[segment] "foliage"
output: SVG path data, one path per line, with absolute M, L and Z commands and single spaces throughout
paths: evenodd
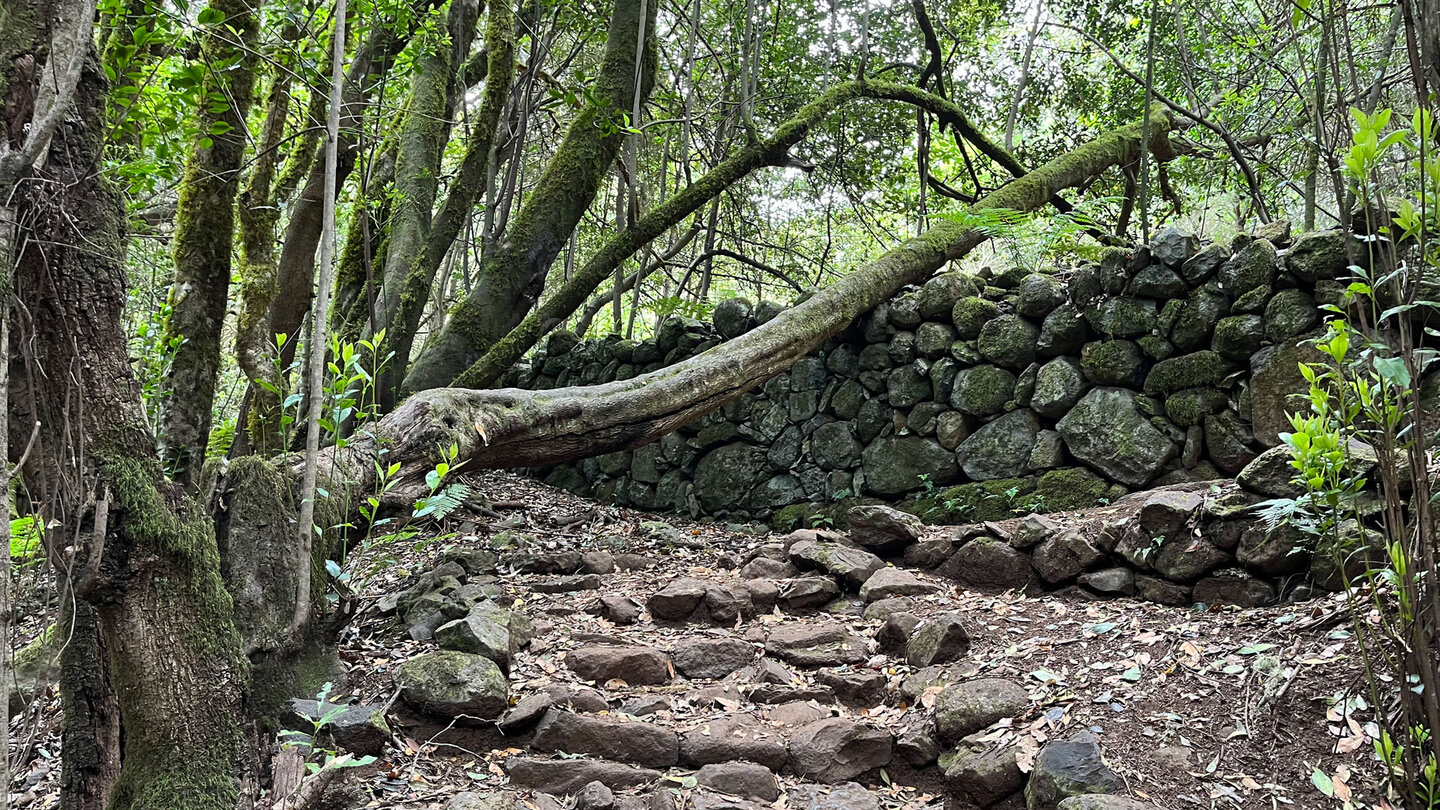
M 1295 479 L 1305 494 L 1265 504 L 1264 517 L 1272 524 L 1285 520 L 1318 538 L 1317 548 L 1343 580 L 1378 728 L 1375 753 L 1388 768 L 1392 798 L 1411 808 L 1440 808 L 1440 727 L 1440 668 L 1440 582 L 1429 461 L 1434 426 L 1425 422 L 1418 389 L 1419 374 L 1435 357 L 1434 350 L 1421 347 L 1419 332 L 1437 334 L 1423 319 L 1438 309 L 1429 280 L 1438 263 L 1436 203 L 1440 200 L 1440 161 L 1434 154 L 1435 123 L 1427 112 L 1416 112 L 1408 129 L 1387 132 L 1392 114 L 1387 110 L 1371 115 L 1355 111 L 1357 130 L 1344 167 L 1361 202 L 1371 211 L 1399 211 L 1392 222 L 1375 222 L 1367 256 L 1353 270 L 1344 307 L 1331 306 L 1326 334 L 1314 343 L 1326 361 L 1300 365 L 1309 386 L 1308 411 L 1291 416 L 1292 431 L 1280 437 L 1292 450 Z M 1385 175 L 1398 155 L 1411 192 L 1391 200 Z M 1379 490 L 1378 510 L 1370 504 L 1372 488 Z

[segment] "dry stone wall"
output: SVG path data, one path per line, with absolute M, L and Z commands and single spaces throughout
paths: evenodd
M 1296 365 L 1316 354 L 1302 343 L 1320 328 L 1320 305 L 1342 303 L 1349 237 L 1337 231 L 1241 236 L 1229 244 L 1201 244 L 1191 235 L 1171 228 L 1137 251 L 1111 250 L 1097 263 L 1049 272 L 947 272 L 897 295 L 781 375 L 654 444 L 536 471 L 552 485 L 615 503 L 731 519 L 771 518 L 784 527 L 839 522 L 855 503 L 887 500 L 934 522 L 964 523 L 1105 504 L 1139 488 L 1232 476 L 1264 450 L 1278 444 L 1291 394 L 1305 389 Z M 637 342 L 614 337 L 582 342 L 568 332 L 556 332 L 530 362 L 511 370 L 506 386 L 545 388 L 627 379 L 703 352 L 774 317 L 780 306 L 735 299 L 717 305 L 711 323 L 671 315 L 652 339 Z

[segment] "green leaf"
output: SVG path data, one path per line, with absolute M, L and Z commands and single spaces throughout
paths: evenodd
M 1310 782 L 1322 793 L 1328 797 L 1334 797 L 1334 786 L 1333 782 L 1329 776 L 1323 772 L 1320 768 L 1317 767 L 1312 770 L 1310 777 Z

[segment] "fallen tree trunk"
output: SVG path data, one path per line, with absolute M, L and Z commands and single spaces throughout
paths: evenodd
M 375 440 L 390 448 L 389 459 L 429 459 L 437 446 L 459 445 L 459 457 L 474 467 L 518 467 L 552 463 L 639 446 L 673 431 L 779 373 L 908 284 L 919 283 L 950 261 L 961 258 L 988 238 L 983 229 L 948 220 L 907 241 L 755 330 L 680 363 L 628 380 L 594 386 L 535 391 L 440 388 L 416 394 L 376 426 Z M 990 194 L 969 208 L 972 214 L 985 210 L 1034 211 L 1060 191 L 1090 182 L 1107 169 L 1139 159 L 1143 127 L 1139 121 L 1082 146 Z M 1158 106 L 1149 119 L 1150 150 L 1162 158 L 1172 155 L 1167 137 L 1174 120 Z M 365 477 L 372 446 L 351 444 L 341 465 L 352 474 Z M 400 475 L 412 487 L 423 465 L 409 465 Z
M 652 210 L 604 245 L 572 278 L 545 299 L 516 326 L 449 384 L 458 388 L 482 388 L 491 385 L 544 335 L 568 318 L 614 273 L 616 266 L 756 170 L 766 166 L 783 166 L 789 158 L 789 151 L 844 104 L 862 98 L 903 102 L 928 111 L 1018 179 L 1028 174 L 1011 155 L 992 143 L 970 123 L 955 103 L 917 87 L 890 82 L 858 81 L 835 85 L 806 106 L 768 137 L 752 144 L 727 159 L 665 203 Z M 1050 201 L 1063 212 L 1071 207 L 1056 196 Z

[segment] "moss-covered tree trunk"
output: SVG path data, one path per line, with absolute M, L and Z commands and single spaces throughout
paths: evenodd
M 479 269 L 474 292 L 461 300 L 441 331 L 429 340 L 405 378 L 403 391 L 416 391 L 448 384 L 522 319 L 538 299 L 549 269 L 598 192 L 626 137 L 625 113 L 632 108 L 637 91 L 643 102 L 653 86 L 658 53 L 652 33 L 658 3 L 641 0 L 615 0 L 602 63 L 593 87 L 593 98 L 571 123 L 562 142 L 501 239 L 497 250 Z M 637 81 L 636 53 L 643 37 L 645 52 Z
M 377 424 L 375 435 L 332 454 L 335 469 L 357 481 L 358 492 L 373 485 L 371 456 L 376 446 L 386 446 L 389 459 L 403 463 L 391 497 L 425 494 L 423 476 L 435 448 L 456 444 L 460 457 L 475 467 L 535 466 L 640 446 L 673 431 L 778 374 L 908 284 L 919 283 L 951 261 L 961 258 L 988 238 L 984 230 L 945 220 L 843 277 L 808 300 L 746 334 L 672 366 L 628 380 L 590 386 L 537 391 L 440 388 L 417 393 Z M 1141 153 L 1142 125 L 1137 123 L 1102 136 L 991 193 L 972 206 L 972 210 L 1036 211 L 1062 190 L 1088 184 L 1109 168 L 1133 163 Z M 1165 160 L 1172 154 L 1166 138 L 1174 123 L 1158 106 L 1151 114 L 1149 129 L 1151 153 Z
M 111 808 L 234 810 L 242 764 L 242 708 L 245 698 L 244 663 L 209 521 L 187 494 L 165 478 L 141 412 L 140 395 L 129 364 L 121 315 L 125 300 L 121 201 L 103 176 L 101 156 L 105 124 L 105 87 L 92 37 L 81 37 L 79 53 L 52 48 L 50 28 L 61 16 L 61 0 L 0 0 L 5 37 L 28 37 L 23 55 L 38 65 L 55 52 L 81 57 L 83 68 L 72 102 L 47 149 L 43 184 L 22 178 L 3 195 L 15 203 L 21 224 L 14 289 L 24 315 L 15 322 L 15 341 L 28 349 L 17 361 L 10 395 L 26 425 L 40 423 L 37 442 L 22 471 L 27 489 L 43 504 L 42 517 L 54 537 L 74 538 L 74 550 L 65 563 L 75 595 L 94 608 L 124 729 L 124 762 L 114 785 L 90 785 L 111 795 Z M 35 92 L 41 76 L 7 59 L 0 67 L 7 88 Z M 66 706 L 94 697 L 83 678 L 65 678 Z M 5 131 L 24 132 L 29 111 L 4 105 Z M 115 761 L 114 741 L 97 738 L 97 761 Z
M 187 482 L 203 462 L 210 431 L 220 360 L 220 326 L 225 318 L 230 280 L 235 202 L 248 135 L 247 117 L 253 92 L 259 23 L 259 0 L 212 0 L 200 17 L 205 27 L 200 46 L 200 60 L 204 75 L 194 143 L 180 188 L 173 242 L 175 273 L 170 295 L 171 311 L 166 338 L 182 338 L 164 379 L 167 391 L 159 438 L 164 460 L 181 482 Z
M 473 206 L 485 189 L 493 148 L 514 75 L 515 24 L 509 0 L 491 3 L 486 26 L 485 43 L 488 54 L 485 91 L 459 168 L 439 211 L 428 225 L 423 244 L 411 244 L 409 250 L 401 251 L 395 238 L 390 241 L 377 320 L 389 337 L 387 344 L 394 355 L 378 382 L 380 405 L 385 410 L 393 409 L 410 358 L 417 330 L 441 264 L 470 217 Z

